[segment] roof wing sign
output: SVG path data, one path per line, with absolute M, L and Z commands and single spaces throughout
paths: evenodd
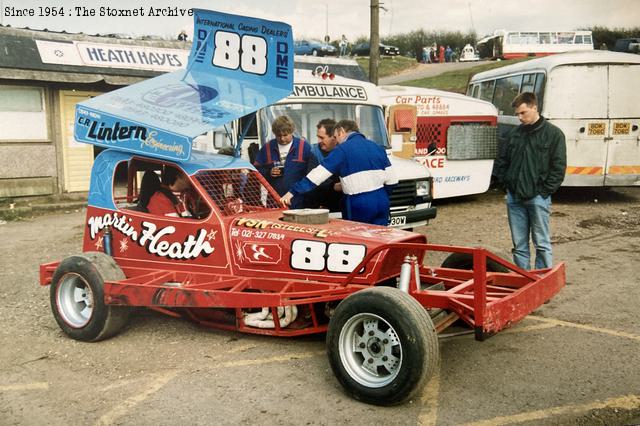
M 198 9 L 194 9 L 194 42 L 186 69 L 163 75 L 92 98 L 77 104 L 74 131 L 76 141 L 133 152 L 149 156 L 180 161 L 189 160 L 193 138 L 217 127 L 278 101 L 291 93 L 293 86 L 293 39 L 291 27 L 284 23 L 264 20 Z

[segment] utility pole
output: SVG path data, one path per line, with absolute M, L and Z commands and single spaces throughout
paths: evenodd
M 326 5 L 325 15 L 326 19 L 325 33 L 325 40 L 328 44 L 328 40 L 326 40 L 326 39 L 329 35 L 329 11 L 328 2 Z
M 371 0 L 370 9 L 371 7 L 370 40 L 370 54 L 369 77 L 370 81 L 376 85 L 378 84 L 379 49 L 379 0 Z

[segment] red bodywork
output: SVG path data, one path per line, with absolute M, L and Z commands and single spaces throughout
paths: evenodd
M 208 326 L 251 333 L 287 336 L 326 332 L 332 308 L 349 294 L 370 286 L 396 284 L 403 262 L 412 270 L 407 291 L 426 308 L 444 308 L 453 313 L 435 325 L 439 332 L 459 317 L 474 328 L 478 339 L 496 332 L 523 318 L 557 293 L 565 282 L 565 269 L 562 263 L 549 270 L 526 272 L 482 249 L 427 244 L 424 236 L 395 229 L 334 219 L 320 226 L 283 222 L 281 209 L 252 208 L 246 202 L 241 212 L 226 211 L 197 176 L 191 183 L 209 205 L 210 214 L 203 220 L 158 216 L 124 208 L 113 210 L 88 206 L 83 251 L 105 251 L 105 229 L 111 229 L 111 254 L 126 276 L 125 280 L 104 282 L 105 304 L 148 307 L 174 316 L 185 316 Z M 431 252 L 470 253 L 474 260 L 474 270 L 449 269 L 422 265 Z M 273 313 L 273 328 L 250 327 L 244 321 L 245 313 L 267 308 Z M 291 304 L 297 307 L 298 317 L 285 327 L 281 326 L 277 309 Z M 40 265 L 40 283 L 48 286 L 59 262 Z M 490 258 L 512 271 L 507 273 L 486 272 L 486 258 Z M 222 188 L 227 183 L 217 182 L 211 188 Z

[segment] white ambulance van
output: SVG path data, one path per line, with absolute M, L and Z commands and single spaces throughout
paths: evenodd
M 640 55 L 595 50 L 587 52 L 569 52 L 523 62 L 476 74 L 469 81 L 467 95 L 492 102 L 499 110 L 499 138 L 504 141 L 509 131 L 520 124 L 511 105 L 512 100 L 520 93 L 530 91 L 536 93 L 540 113 L 563 131 L 566 139 L 567 155 L 567 168 L 563 186 L 625 186 L 640 185 L 640 103 L 637 98 L 640 87 Z
M 262 109 L 235 122 L 230 128 L 220 129 L 213 133 L 213 145 L 215 149 L 240 145 L 242 150 L 241 155 L 253 162 L 255 154 L 262 145 L 274 137 L 271 130 L 271 124 L 277 116 L 288 115 L 296 124 L 296 134 L 313 144 L 317 143 L 316 126 L 321 119 L 331 118 L 337 121 L 348 119 L 356 121 L 362 133 L 386 149 L 399 181 L 390 197 L 391 205 L 390 226 L 405 229 L 426 225 L 428 220 L 436 217 L 436 208 L 432 206 L 432 178 L 428 168 L 416 162 L 391 155 L 391 149 L 385 124 L 385 118 L 377 87 L 371 83 L 334 75 L 326 64 L 313 70 L 294 69 L 294 91 L 290 96 L 275 104 Z M 202 142 L 208 145 L 209 141 Z
M 494 159 L 497 153 L 497 109 L 490 103 L 459 94 L 432 89 L 403 86 L 380 86 L 382 104 L 386 107 L 387 125 L 394 155 L 412 159 L 428 167 L 433 177 L 434 186 L 433 197 L 437 199 L 483 193 L 489 188 Z

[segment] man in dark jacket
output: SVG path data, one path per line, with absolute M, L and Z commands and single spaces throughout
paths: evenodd
M 342 192 L 340 180 L 338 175 L 334 174 L 314 190 L 309 192 L 305 200 L 305 207 L 316 208 L 325 208 L 332 212 L 341 212 L 342 208 Z M 326 118 L 319 121 L 317 125 L 317 135 L 318 143 L 311 146 L 312 153 L 315 155 L 319 164 L 323 161 L 337 145 L 337 141 L 334 135 L 334 128 L 336 121 L 330 118 Z
M 539 115 L 535 93 L 523 92 L 514 99 L 512 105 L 515 109 L 515 114 L 522 124 L 512 131 L 496 162 L 496 174 L 498 181 L 507 189 L 507 206 L 509 223 L 513 244 L 513 255 L 514 263 L 524 269 L 530 269 L 529 234 L 536 250 L 535 269 L 548 268 L 552 267 L 552 253 L 549 222 L 551 203 L 551 196 L 560 186 L 564 178 L 566 167 L 566 150 L 565 137 L 561 130 Z

